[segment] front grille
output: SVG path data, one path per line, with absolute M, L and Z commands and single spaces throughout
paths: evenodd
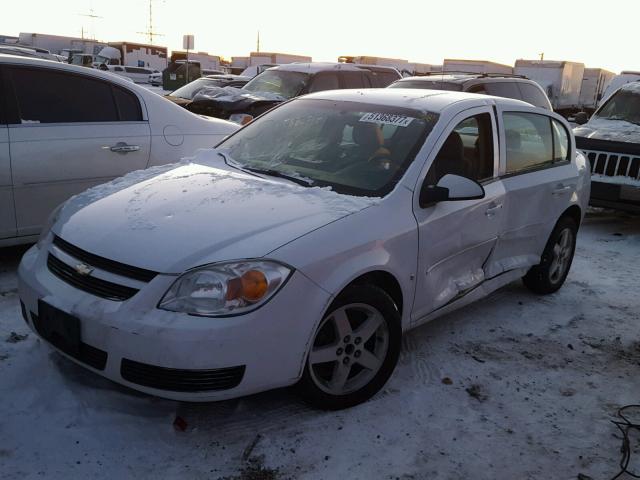
M 46 329 L 42 327 L 42 323 L 39 316 L 31 312 L 31 318 L 35 328 L 39 335 L 57 348 L 73 358 L 97 370 L 104 370 L 107 360 L 108 354 L 104 351 L 82 342 L 81 341 L 77 352 L 69 350 L 64 342 L 60 342 L 57 336 L 48 334 Z
M 137 289 L 117 284 L 91 276 L 80 275 L 75 269 L 60 260 L 51 254 L 48 254 L 47 265 L 52 273 L 67 283 L 79 289 L 99 297 L 116 301 L 123 301 L 129 299 L 139 291 Z
M 120 371 L 122 378 L 130 382 L 155 389 L 180 392 L 197 392 L 204 391 L 225 390 L 233 388 L 240 384 L 245 371 L 245 366 L 239 366 L 216 369 L 194 370 L 177 369 L 154 366 L 123 358 Z
M 640 177 L 640 156 L 627 155 L 616 153 L 588 150 L 582 150 L 589 160 L 592 174 L 597 174 L 610 177 L 614 177 L 619 176 L 638 180 Z
M 69 243 L 58 236 L 54 236 L 53 244 L 68 254 L 80 261 L 102 270 L 126 277 L 145 282 L 150 282 L 158 273 L 153 271 L 120 263 L 85 251 Z
M 592 174 L 600 175 L 610 177 L 623 177 L 638 180 L 640 179 L 640 145 L 632 143 L 609 140 L 593 139 L 582 137 L 576 137 L 576 147 L 583 152 L 590 162 Z

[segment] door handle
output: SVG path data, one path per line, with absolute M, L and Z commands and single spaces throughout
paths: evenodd
M 561 184 L 555 188 L 552 192 L 553 195 L 562 195 L 568 193 L 572 190 L 573 186 L 565 186 Z
M 103 146 L 102 149 L 109 149 L 111 152 L 125 154 L 131 152 L 140 151 L 140 145 L 129 145 L 124 142 L 119 142 L 115 145 L 111 146 Z
M 501 204 L 494 204 L 487 208 L 485 212 L 485 215 L 490 218 L 494 216 L 500 209 L 504 206 L 500 203 Z

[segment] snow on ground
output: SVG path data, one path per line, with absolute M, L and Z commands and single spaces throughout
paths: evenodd
M 544 297 L 531 294 L 518 281 L 474 304 L 407 334 L 398 368 L 382 392 L 365 404 L 339 413 L 310 410 L 287 389 L 222 403 L 188 404 L 148 397 L 118 386 L 62 358 L 30 333 L 20 316 L 15 271 L 23 248 L 0 250 L 0 479 L 57 478 L 337 479 L 576 479 L 579 473 L 598 479 L 610 479 L 617 471 L 621 441 L 611 420 L 620 405 L 640 402 L 640 343 L 638 323 L 640 319 L 640 218 L 594 210 L 581 229 L 576 257 L 566 285 L 556 294 Z M 176 416 L 186 422 L 184 431 L 173 426 Z M 639 453 L 632 459 L 640 471 Z

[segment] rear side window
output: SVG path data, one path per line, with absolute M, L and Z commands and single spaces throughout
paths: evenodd
M 338 76 L 334 73 L 317 73 L 313 78 L 313 80 L 309 88 L 309 93 L 321 91 L 338 89 L 340 88 Z
M 371 71 L 369 77 L 374 88 L 385 88 L 400 78 L 399 75 L 392 72 L 380 71 Z
M 343 83 L 343 88 L 352 89 L 363 88 L 368 85 L 365 82 L 365 76 L 364 72 L 341 72 L 340 76 L 341 76 Z
M 506 139 L 506 173 L 515 173 L 546 166 L 553 163 L 554 156 L 553 151 L 554 145 L 550 118 L 544 115 L 519 112 L 504 113 L 503 117 Z
M 521 100 L 521 94 L 515 82 L 493 82 L 489 83 L 485 83 L 485 87 L 487 94 L 496 96 Z
M 120 121 L 142 121 L 142 113 L 140 103 L 137 97 L 132 93 L 120 87 L 113 86 L 113 92 L 117 107 Z
M 11 68 L 8 73 L 12 81 L 20 123 L 75 123 L 108 122 L 133 119 L 138 120 L 142 118 L 139 101 L 132 94 L 101 80 L 51 70 L 28 68 Z M 118 92 L 115 96 L 114 89 Z
M 537 107 L 545 108 L 550 110 L 550 104 L 548 99 L 542 90 L 534 85 L 522 82 L 518 82 L 517 85 L 521 92 L 523 100 Z
M 554 119 L 552 119 L 554 154 L 554 162 L 564 162 L 569 160 L 569 137 L 566 128 L 561 123 Z

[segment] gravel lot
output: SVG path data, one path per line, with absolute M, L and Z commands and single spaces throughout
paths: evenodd
M 640 403 L 640 218 L 603 211 L 591 211 L 581 229 L 573 268 L 563 289 L 547 298 L 531 294 L 517 281 L 481 301 L 407 334 L 399 366 L 384 390 L 366 404 L 341 412 L 318 412 L 305 407 L 288 389 L 234 401 L 205 404 L 184 404 L 141 395 L 118 386 L 67 361 L 32 335 L 20 317 L 15 271 L 24 247 L 0 251 L 0 479 L 66 478 L 329 479 L 576 479 L 580 473 L 596 479 L 610 479 L 618 470 L 621 438 L 611 421 L 620 405 Z M 640 452 L 631 460 L 640 468 Z

